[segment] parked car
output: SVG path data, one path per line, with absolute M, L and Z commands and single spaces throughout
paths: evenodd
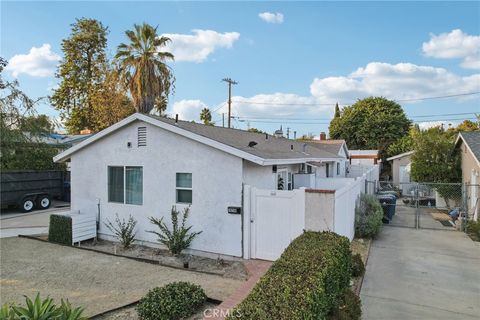
M 22 212 L 29 212 L 35 209 L 43 210 L 50 207 L 52 199 L 56 198 L 58 199 L 64 197 L 64 184 L 67 174 L 63 171 L 50 171 L 6 171 L 0 173 L 0 180 L 1 184 L 0 195 L 0 203 L 2 209 L 10 206 L 18 206 Z

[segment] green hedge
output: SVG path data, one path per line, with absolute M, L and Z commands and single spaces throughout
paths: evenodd
M 161 287 L 157 287 L 149 291 L 146 296 L 141 299 L 137 307 L 137 311 L 140 319 L 147 320 L 174 320 L 187 318 L 196 312 L 205 302 L 207 297 L 204 291 L 200 286 L 186 282 L 174 282 Z
M 63 215 L 59 215 L 52 214 L 50 217 L 48 241 L 68 245 L 72 245 L 72 221 L 71 217 Z
M 293 241 L 280 257 L 260 280 L 245 300 L 240 303 L 233 311 L 228 319 L 234 319 L 239 317 L 243 320 L 248 319 L 323 319 L 336 308 L 344 291 L 349 285 L 351 270 L 351 258 L 350 243 L 348 238 L 329 232 L 306 232 Z

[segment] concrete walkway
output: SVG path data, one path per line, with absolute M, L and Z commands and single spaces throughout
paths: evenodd
M 363 314 L 362 319 L 436 319 L 478 319 L 480 312 L 480 243 L 474 242 L 463 233 L 454 231 L 443 231 L 393 227 L 385 227 L 378 239 L 373 242 L 370 253 L 366 273 L 361 292 Z

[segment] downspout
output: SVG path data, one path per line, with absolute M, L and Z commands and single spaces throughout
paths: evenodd
M 241 200 L 241 242 L 242 258 L 245 258 L 244 249 L 244 183 L 242 183 Z

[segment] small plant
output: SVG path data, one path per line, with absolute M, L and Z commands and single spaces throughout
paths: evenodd
M 162 287 L 155 288 L 149 291 L 146 296 L 141 299 L 137 307 L 137 311 L 140 319 L 147 320 L 170 320 L 183 319 L 188 317 L 195 313 L 205 302 L 207 297 L 204 291 L 200 286 L 186 282 L 174 282 Z
M 130 214 L 128 221 L 126 221 L 123 217 L 121 221 L 117 213 L 116 216 L 114 223 L 113 223 L 107 219 L 105 225 L 115 236 L 123 246 L 125 249 L 130 248 L 134 241 L 135 241 L 136 233 L 135 229 L 137 222 Z
M 365 266 L 362 259 L 360 254 L 356 254 L 352 256 L 352 275 L 353 277 L 357 277 L 362 276 L 365 272 Z
M 361 301 L 359 297 L 350 289 L 346 289 L 341 297 L 340 302 L 338 306 L 327 318 L 329 320 L 357 320 L 361 319 L 361 313 L 362 315 L 361 306 Z
M 19 306 L 14 304 L 4 304 L 0 309 L 0 319 L 3 320 L 86 320 L 87 318 L 82 316 L 83 310 L 81 307 L 73 308 L 67 299 L 65 302 L 62 298 L 60 307 L 55 305 L 53 299 L 48 297 L 42 301 L 39 292 L 33 301 L 25 295 L 26 307 Z
M 172 230 L 169 229 L 162 217 L 159 219 L 154 217 L 150 217 L 151 223 L 157 226 L 160 230 L 159 232 L 155 231 L 146 231 L 152 233 L 158 236 L 158 241 L 166 246 L 173 255 L 180 254 L 183 250 L 188 248 L 195 237 L 199 235 L 202 231 L 196 232 L 190 232 L 192 226 L 186 227 L 186 222 L 189 215 L 189 206 L 183 210 L 183 215 L 180 226 L 179 223 L 179 212 L 174 205 L 171 210 Z
M 475 241 L 480 241 L 480 221 L 474 222 L 476 221 L 468 221 L 466 225 L 466 230 L 468 235 Z
M 362 238 L 374 238 L 380 233 L 382 226 L 383 210 L 381 204 L 375 196 L 366 194 L 362 194 L 360 198 L 359 204 L 355 211 L 355 236 Z

